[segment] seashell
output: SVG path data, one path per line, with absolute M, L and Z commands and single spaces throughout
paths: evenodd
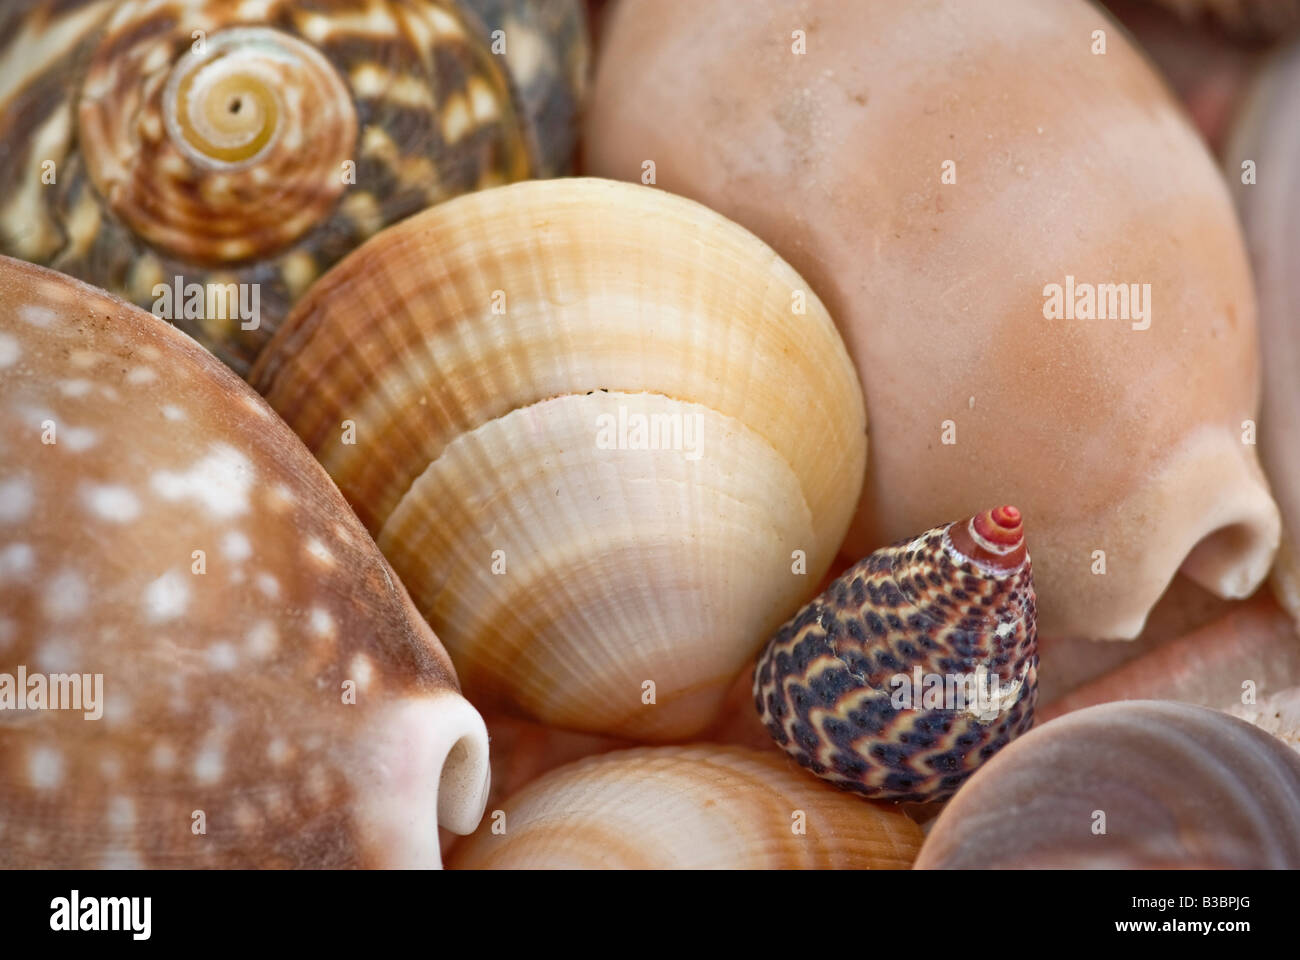
M 771 737 L 805 768 L 839 786 L 876 799 L 933 801 L 951 795 L 983 762 L 1032 725 L 1038 663 L 1033 578 L 1019 510 L 1005 505 L 932 530 L 874 553 L 850 569 L 778 631 L 758 661 L 753 684 L 754 703 Z
M 870 474 L 843 551 L 854 558 L 925 527 L 937 516 L 962 517 L 1006 497 L 1034 518 L 1041 629 L 1047 635 L 1132 639 L 1178 569 L 1222 597 L 1248 597 L 1268 572 L 1278 535 L 1278 516 L 1243 423 L 1255 417 L 1259 382 L 1251 274 L 1229 197 L 1214 163 L 1161 80 L 1103 11 L 1083 0 L 925 3 L 808 1 L 795 14 L 780 0 L 711 5 L 684 0 L 628 0 L 608 12 L 584 133 L 587 173 L 639 181 L 652 158 L 656 186 L 698 200 L 756 232 L 806 278 L 835 318 L 864 384 L 874 446 Z M 1064 319 L 1065 288 L 1076 306 L 1109 283 L 1104 319 Z M 1105 34 L 1106 55 L 1092 54 L 1094 29 Z M 1118 284 L 1131 294 L 1125 311 Z
M 0 215 L 0 252 L 60 269 L 127 298 L 174 322 L 243 374 L 290 307 L 317 275 L 384 225 L 459 193 L 561 169 L 573 137 L 576 74 L 585 64 L 585 29 L 579 0 L 552 0 L 534 9 L 518 0 L 335 0 L 328 4 L 296 0 L 238 4 L 220 0 L 125 0 L 119 3 L 41 1 L 0 19 L 6 40 L 0 50 L 0 176 L 14 188 Z M 480 11 L 498 31 L 507 56 L 496 56 Z M 526 69 L 524 100 L 516 96 L 510 67 Z
M 433 867 L 440 864 L 437 824 L 465 834 L 479 822 L 487 790 L 487 735 L 480 715 L 460 696 L 452 664 L 365 531 L 317 463 L 259 397 L 194 342 L 148 314 L 66 276 L 0 257 L 0 812 L 0 867 Z
M 1038 711 L 1040 722 L 1098 703 L 1129 699 L 1174 700 L 1227 710 L 1240 704 L 1244 695 L 1263 696 L 1300 682 L 1300 643 L 1294 623 L 1266 591 L 1236 607 L 1230 613 L 1180 638 L 1163 643 L 1051 702 Z M 1044 663 L 1049 662 L 1051 646 L 1043 654 Z
M 636 739 L 681 739 L 702 730 L 713 718 L 732 679 L 763 641 L 806 597 L 831 561 L 854 508 L 867 443 L 861 393 L 851 364 L 826 312 L 795 272 L 750 234 L 697 204 L 653 190 L 598 180 L 530 181 L 458 198 L 387 229 L 335 268 L 302 300 L 252 372 L 252 381 L 316 454 L 361 517 L 452 655 L 468 695 L 479 706 L 507 706 L 551 726 Z
M 922 829 L 894 807 L 860 801 L 801 774 L 788 760 L 777 753 L 732 746 L 698 745 L 631 749 L 589 758 L 553 771 L 506 800 L 499 811 L 493 811 L 474 835 L 458 842 L 447 860 L 452 869 L 560 869 L 583 868 L 664 869 L 905 869 L 911 864 L 922 842 Z
M 1082 709 L 1029 732 L 979 770 L 945 808 L 929 832 L 915 868 L 1295 868 L 1300 865 L 1300 757 L 1275 738 L 1239 719 L 1199 706 L 1153 701 L 1126 701 Z
M 1241 215 L 1257 279 L 1264 374 L 1264 386 L 1258 438 L 1260 454 L 1279 503 L 1284 531 L 1271 582 L 1279 600 L 1300 623 L 1300 447 L 1296 443 L 1295 424 L 1300 412 L 1300 388 L 1295 375 L 1300 348 L 1295 329 L 1296 306 L 1300 293 L 1291 252 L 1300 240 L 1300 182 L 1294 173 L 1300 163 L 1300 138 L 1295 121 L 1295 103 L 1300 94 L 1300 44 L 1294 44 L 1276 55 L 1261 73 L 1240 112 L 1225 158 L 1226 173 Z

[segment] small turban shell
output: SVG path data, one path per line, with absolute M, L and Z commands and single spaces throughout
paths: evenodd
M 1300 868 L 1300 756 L 1278 739 L 1244 721 L 1205 707 L 1158 701 L 1123 701 L 1078 710 L 1030 732 L 993 758 L 959 791 L 933 825 L 916 864 L 917 868 L 1176 868 Z
M 1038 667 L 1034 585 L 1020 512 L 1006 505 L 931 530 L 874 553 L 850 569 L 778 631 L 756 664 L 753 691 L 755 705 L 772 738 L 802 765 L 834 784 L 876 799 L 927 801 L 949 797 L 983 762 L 1032 725 Z
M 896 807 L 866 803 L 806 776 L 780 753 L 733 746 L 700 745 L 631 749 L 585 759 L 550 772 L 512 796 L 488 814 L 474 835 L 458 842 L 447 861 L 452 869 L 830 869 L 904 869 L 911 865 L 922 840 L 921 829 Z
M 448 657 L 327 475 L 265 403 L 209 354 L 168 324 L 65 276 L 6 257 L 0 262 L 0 867 L 436 867 L 440 862 L 437 825 L 469 833 L 480 818 L 487 791 L 487 734 L 480 716 L 461 695 Z

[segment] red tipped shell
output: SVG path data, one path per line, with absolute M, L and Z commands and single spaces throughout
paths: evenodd
M 1014 506 L 1001 506 L 980 513 L 966 521 L 952 524 L 949 533 L 953 546 L 966 557 L 985 568 L 997 571 L 1012 571 L 1025 562 L 1027 556 L 1021 512 Z

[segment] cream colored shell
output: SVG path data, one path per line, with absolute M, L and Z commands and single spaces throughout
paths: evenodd
M 369 537 L 322 469 L 263 401 L 196 343 L 160 320 L 65 276 L 0 257 L 0 707 L 0 867 L 432 867 L 440 864 L 437 824 L 467 833 L 478 823 L 487 791 L 487 736 L 481 717 L 460 694 L 450 661 Z M 59 675 L 83 675 L 82 710 L 15 709 L 19 672 L 39 687 Z
M 457 869 L 560 869 L 573 868 L 684 869 L 905 869 L 911 865 L 923 841 L 921 829 L 895 806 L 868 802 L 811 778 L 782 754 L 733 746 L 701 745 L 633 749 L 582 760 L 548 773 L 489 812 L 476 834 L 459 842 L 448 857 L 448 866 Z
M 848 525 L 866 454 L 864 405 L 854 369 L 825 309 L 796 273 L 755 237 L 704 207 L 653 189 L 582 179 L 517 184 L 461 198 L 420 214 L 376 237 L 323 278 L 299 305 L 251 378 L 321 460 L 372 532 L 450 651 L 471 696 L 511 705 L 549 724 L 637 738 L 680 738 L 711 721 L 731 680 L 780 622 L 814 591 Z

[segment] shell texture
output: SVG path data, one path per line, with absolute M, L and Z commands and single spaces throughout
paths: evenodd
M 487 735 L 481 717 L 460 694 L 450 660 L 329 478 L 264 402 L 207 352 L 163 321 L 62 274 L 0 257 L 0 867 L 436 867 L 440 862 L 437 825 L 466 834 L 479 822 L 487 791 Z
M 569 149 L 574 120 L 571 88 L 585 61 L 583 18 L 575 3 L 555 0 L 524 16 L 516 3 L 465 4 L 443 0 L 275 0 L 245 4 L 211 0 L 152 0 L 43 2 L 0 15 L 0 178 L 14 187 L 0 211 L 0 251 L 61 270 L 125 297 L 174 322 L 243 374 L 292 304 L 321 272 L 380 228 L 450 196 L 564 167 L 564 158 L 538 153 L 541 136 L 549 151 Z M 528 101 L 548 113 L 529 118 L 510 74 L 513 67 L 528 70 Z M 480 11 L 492 16 L 507 55 L 496 54 Z
M 867 444 L 860 386 L 832 322 L 798 275 L 754 237 L 699 205 L 652 190 L 605 180 L 532 181 L 462 197 L 389 228 L 330 272 L 300 303 L 255 370 L 251 379 L 326 466 L 443 639 L 474 702 L 509 706 L 550 725 L 636 739 L 691 737 L 712 720 L 731 682 L 760 644 L 811 592 L 832 559 L 852 512 Z
M 1005 497 L 1033 517 L 1041 628 L 1046 635 L 1131 640 L 1179 569 L 1220 597 L 1246 598 L 1268 574 L 1278 539 L 1278 514 L 1249 438 L 1260 395 L 1252 277 L 1227 188 L 1181 105 L 1104 9 L 1082 0 L 1000 0 L 996 3 L 807 0 L 795 10 L 783 0 L 704 4 L 691 0 L 627 0 L 608 10 L 584 132 L 585 173 L 636 181 L 653 171 L 657 187 L 698 200 L 753 231 L 796 268 L 827 305 L 860 372 L 872 428 L 872 455 L 861 502 L 843 549 L 854 560 L 946 517 L 965 517 Z M 1104 56 L 1092 50 L 1099 29 L 1107 41 Z
M 983 762 L 1032 725 L 1038 664 L 1033 579 L 1018 510 L 1002 506 L 959 523 L 947 524 L 874 553 L 850 569 L 780 629 L 756 664 L 753 691 L 755 705 L 772 738 L 803 766 L 837 786 L 874 798 L 904 801 L 940 800 L 952 794 Z
M 904 869 L 911 865 L 923 838 L 920 828 L 895 807 L 864 803 L 805 776 L 779 753 L 732 746 L 703 745 L 631 749 L 593 757 L 555 770 L 508 798 L 473 835 L 459 842 L 447 860 L 452 869 L 559 869 L 582 868 L 665 869 Z M 493 832 L 492 823 L 504 825 L 504 832 Z
M 1265 66 L 1240 111 L 1230 144 L 1225 152 L 1226 173 L 1242 219 L 1255 272 L 1258 293 L 1264 374 L 1264 391 L 1259 423 L 1259 449 L 1282 515 L 1283 535 L 1271 581 L 1280 602 L 1300 622 L 1300 451 L 1295 426 L 1300 415 L 1300 384 L 1295 377 L 1300 348 L 1295 319 L 1300 308 L 1300 283 L 1296 275 L 1293 253 L 1300 239 L 1300 124 L 1296 124 L 1296 101 L 1300 94 L 1300 43 L 1280 50 Z
M 1300 864 L 1300 756 L 1276 738 L 1242 720 L 1201 706 L 1155 701 L 1128 701 L 1090 707 L 1054 720 L 1026 734 L 980 769 L 947 806 L 931 829 L 916 864 L 916 868 L 1297 868 Z

